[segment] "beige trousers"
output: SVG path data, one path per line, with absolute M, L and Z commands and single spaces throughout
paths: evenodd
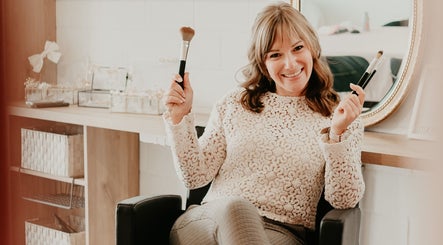
M 301 245 L 305 244 L 302 239 L 283 227 L 270 222 L 266 222 L 258 213 L 256 207 L 246 200 L 239 198 L 228 198 L 214 201 L 200 205 L 191 206 L 186 212 L 177 219 L 170 233 L 170 244 L 177 245 L 210 245 L 214 244 L 231 245 Z M 300 234 L 302 238 L 305 234 Z

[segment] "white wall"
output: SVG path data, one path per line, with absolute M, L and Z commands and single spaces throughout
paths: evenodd
M 142 88 L 151 87 L 167 87 L 173 73 L 178 72 L 178 60 L 181 38 L 178 31 L 181 26 L 190 25 L 197 31 L 191 43 L 187 66 L 195 92 L 195 110 L 208 111 L 212 104 L 229 89 L 236 85 L 235 74 L 246 62 L 246 50 L 249 40 L 250 28 L 257 12 L 271 0 L 229 0 L 223 1 L 205 0 L 57 0 L 57 41 L 61 48 L 63 55 L 58 67 L 58 83 L 79 84 L 86 75 L 88 63 L 92 64 L 129 67 L 133 70 L 134 86 Z M 424 244 L 433 244 L 420 241 L 424 236 L 423 225 L 428 215 L 420 211 L 428 198 L 427 187 L 423 182 L 427 177 L 427 173 L 409 170 L 367 165 L 365 171 L 367 190 L 361 205 L 363 214 L 361 241 L 361 245 Z M 140 188 L 142 194 L 151 195 L 163 193 L 177 193 L 184 194 L 185 190 L 175 174 L 169 149 L 163 146 L 141 143 Z M 434 23 L 443 23 L 441 14 L 436 11 L 443 8 L 443 1 L 425 1 L 423 49 L 419 68 L 441 63 L 442 43 L 441 25 Z M 418 84 L 422 76 L 420 68 L 414 76 L 411 91 L 401 107 L 385 121 L 367 130 L 400 134 L 407 133 Z
M 374 27 L 383 25 L 391 21 L 397 20 L 408 19 L 412 10 L 412 5 L 407 3 L 412 2 L 412 0 L 391 0 L 387 1 L 383 0 L 374 0 L 370 1 L 364 0 L 355 0 L 351 1 L 347 0 L 302 0 L 302 12 L 304 13 L 314 26 L 319 27 L 323 25 L 336 25 L 344 22 L 348 22 L 353 25 L 361 27 L 363 23 L 365 11 L 367 12 L 370 20 L 370 25 Z
M 208 111 L 212 104 L 228 90 L 237 84 L 234 77 L 239 68 L 246 64 L 246 52 L 251 26 L 258 10 L 271 1 L 261 0 L 228 1 L 158 0 L 133 0 L 129 1 L 115 0 L 57 0 L 57 40 L 63 54 L 58 66 L 58 83 L 80 83 L 85 76 L 87 64 L 128 67 L 133 70 L 134 85 L 139 88 L 154 87 L 167 88 L 173 73 L 178 73 L 178 62 L 182 37 L 179 32 L 181 26 L 192 26 L 196 32 L 189 50 L 187 69 L 191 74 L 192 83 L 195 91 L 194 109 Z

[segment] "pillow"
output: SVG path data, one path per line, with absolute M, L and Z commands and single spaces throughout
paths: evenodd
M 349 85 L 351 83 L 357 84 L 357 83 L 369 65 L 369 62 L 365 58 L 358 56 L 327 56 L 326 59 L 333 74 L 334 79 L 334 83 L 333 88 L 338 92 L 344 92 L 351 91 Z

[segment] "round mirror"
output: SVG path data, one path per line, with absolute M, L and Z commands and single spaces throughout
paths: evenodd
M 378 123 L 391 114 L 402 102 L 408 90 L 411 77 L 414 71 L 417 60 L 421 34 L 422 16 L 422 0 L 364 1 L 356 1 L 352 2 L 346 1 L 312 0 L 292 1 L 294 7 L 300 10 L 317 30 L 322 48 L 322 54 L 327 60 L 334 75 L 334 88 L 341 94 L 346 94 L 349 90 L 349 82 L 356 83 L 379 51 L 384 51 L 379 64 L 373 77 L 365 88 L 366 99 L 362 116 L 365 126 L 369 126 Z

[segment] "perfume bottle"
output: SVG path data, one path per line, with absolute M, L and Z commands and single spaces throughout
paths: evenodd
M 363 24 L 363 31 L 368 32 L 366 31 L 370 31 L 369 16 L 368 12 L 366 12 L 364 13 Z

